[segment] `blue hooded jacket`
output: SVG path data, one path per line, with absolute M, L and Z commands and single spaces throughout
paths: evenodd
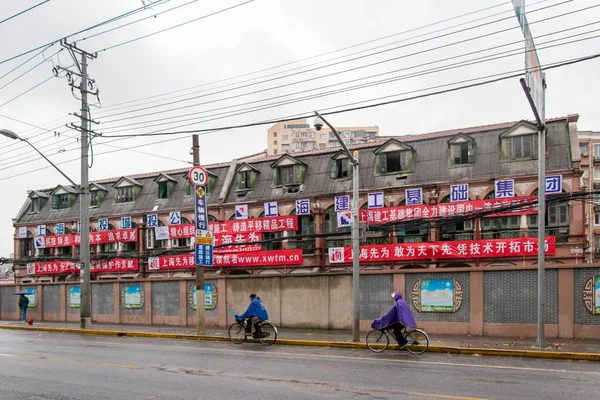
M 416 323 L 412 315 L 409 305 L 404 301 L 400 292 L 396 292 L 394 295 L 395 303 L 388 313 L 379 319 L 374 320 L 371 326 L 374 329 L 382 329 L 396 322 L 400 322 L 401 323 L 409 328 L 416 328 Z
M 244 314 L 240 315 L 236 315 L 235 317 L 237 321 L 242 320 L 248 318 L 255 317 L 259 318 L 263 320 L 268 320 L 268 315 L 266 310 L 260 298 L 261 297 L 256 296 L 251 302 Z

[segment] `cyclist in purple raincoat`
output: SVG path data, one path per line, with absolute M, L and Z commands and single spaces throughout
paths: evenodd
M 406 301 L 402 299 L 402 294 L 399 292 L 392 293 L 395 303 L 388 313 L 373 322 L 371 326 L 374 329 L 392 329 L 396 340 L 401 347 L 407 343 L 403 336 L 402 332 L 406 327 L 416 329 L 416 323 L 413 317 L 409 306 Z

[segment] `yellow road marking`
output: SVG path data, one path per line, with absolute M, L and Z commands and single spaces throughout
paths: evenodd
M 445 399 L 466 400 L 488 400 L 484 398 L 480 398 L 466 397 L 449 395 L 433 394 L 427 393 L 413 392 L 407 392 L 408 395 L 423 397 L 438 398 Z
M 22 358 L 43 360 L 73 363 L 88 365 L 98 365 L 103 366 L 123 368 L 130 369 L 137 369 L 137 367 L 132 365 L 121 364 L 113 363 L 109 363 L 90 361 L 77 360 L 58 358 L 54 357 L 38 356 L 26 355 L 16 354 L 0 353 L 0 357 Z

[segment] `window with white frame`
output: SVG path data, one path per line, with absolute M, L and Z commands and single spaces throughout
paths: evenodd
M 600 212 L 596 212 L 594 215 L 594 225 L 596 226 L 600 226 Z
M 600 157 L 600 144 L 595 144 L 593 145 L 594 157 Z
M 594 175 L 594 180 L 600 180 L 600 166 L 595 166 L 593 167 Z

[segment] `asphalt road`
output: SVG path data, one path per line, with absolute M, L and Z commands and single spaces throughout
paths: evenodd
M 429 354 L 414 356 L 404 352 L 388 351 L 377 355 L 366 350 L 355 350 L 281 346 L 266 347 L 253 343 L 234 345 L 230 343 L 178 341 L 156 339 L 105 337 L 4 330 L 0 332 L 0 400 L 137 399 L 143 400 L 166 399 L 316 399 L 424 399 L 600 399 L 600 363 L 567 361 Z

